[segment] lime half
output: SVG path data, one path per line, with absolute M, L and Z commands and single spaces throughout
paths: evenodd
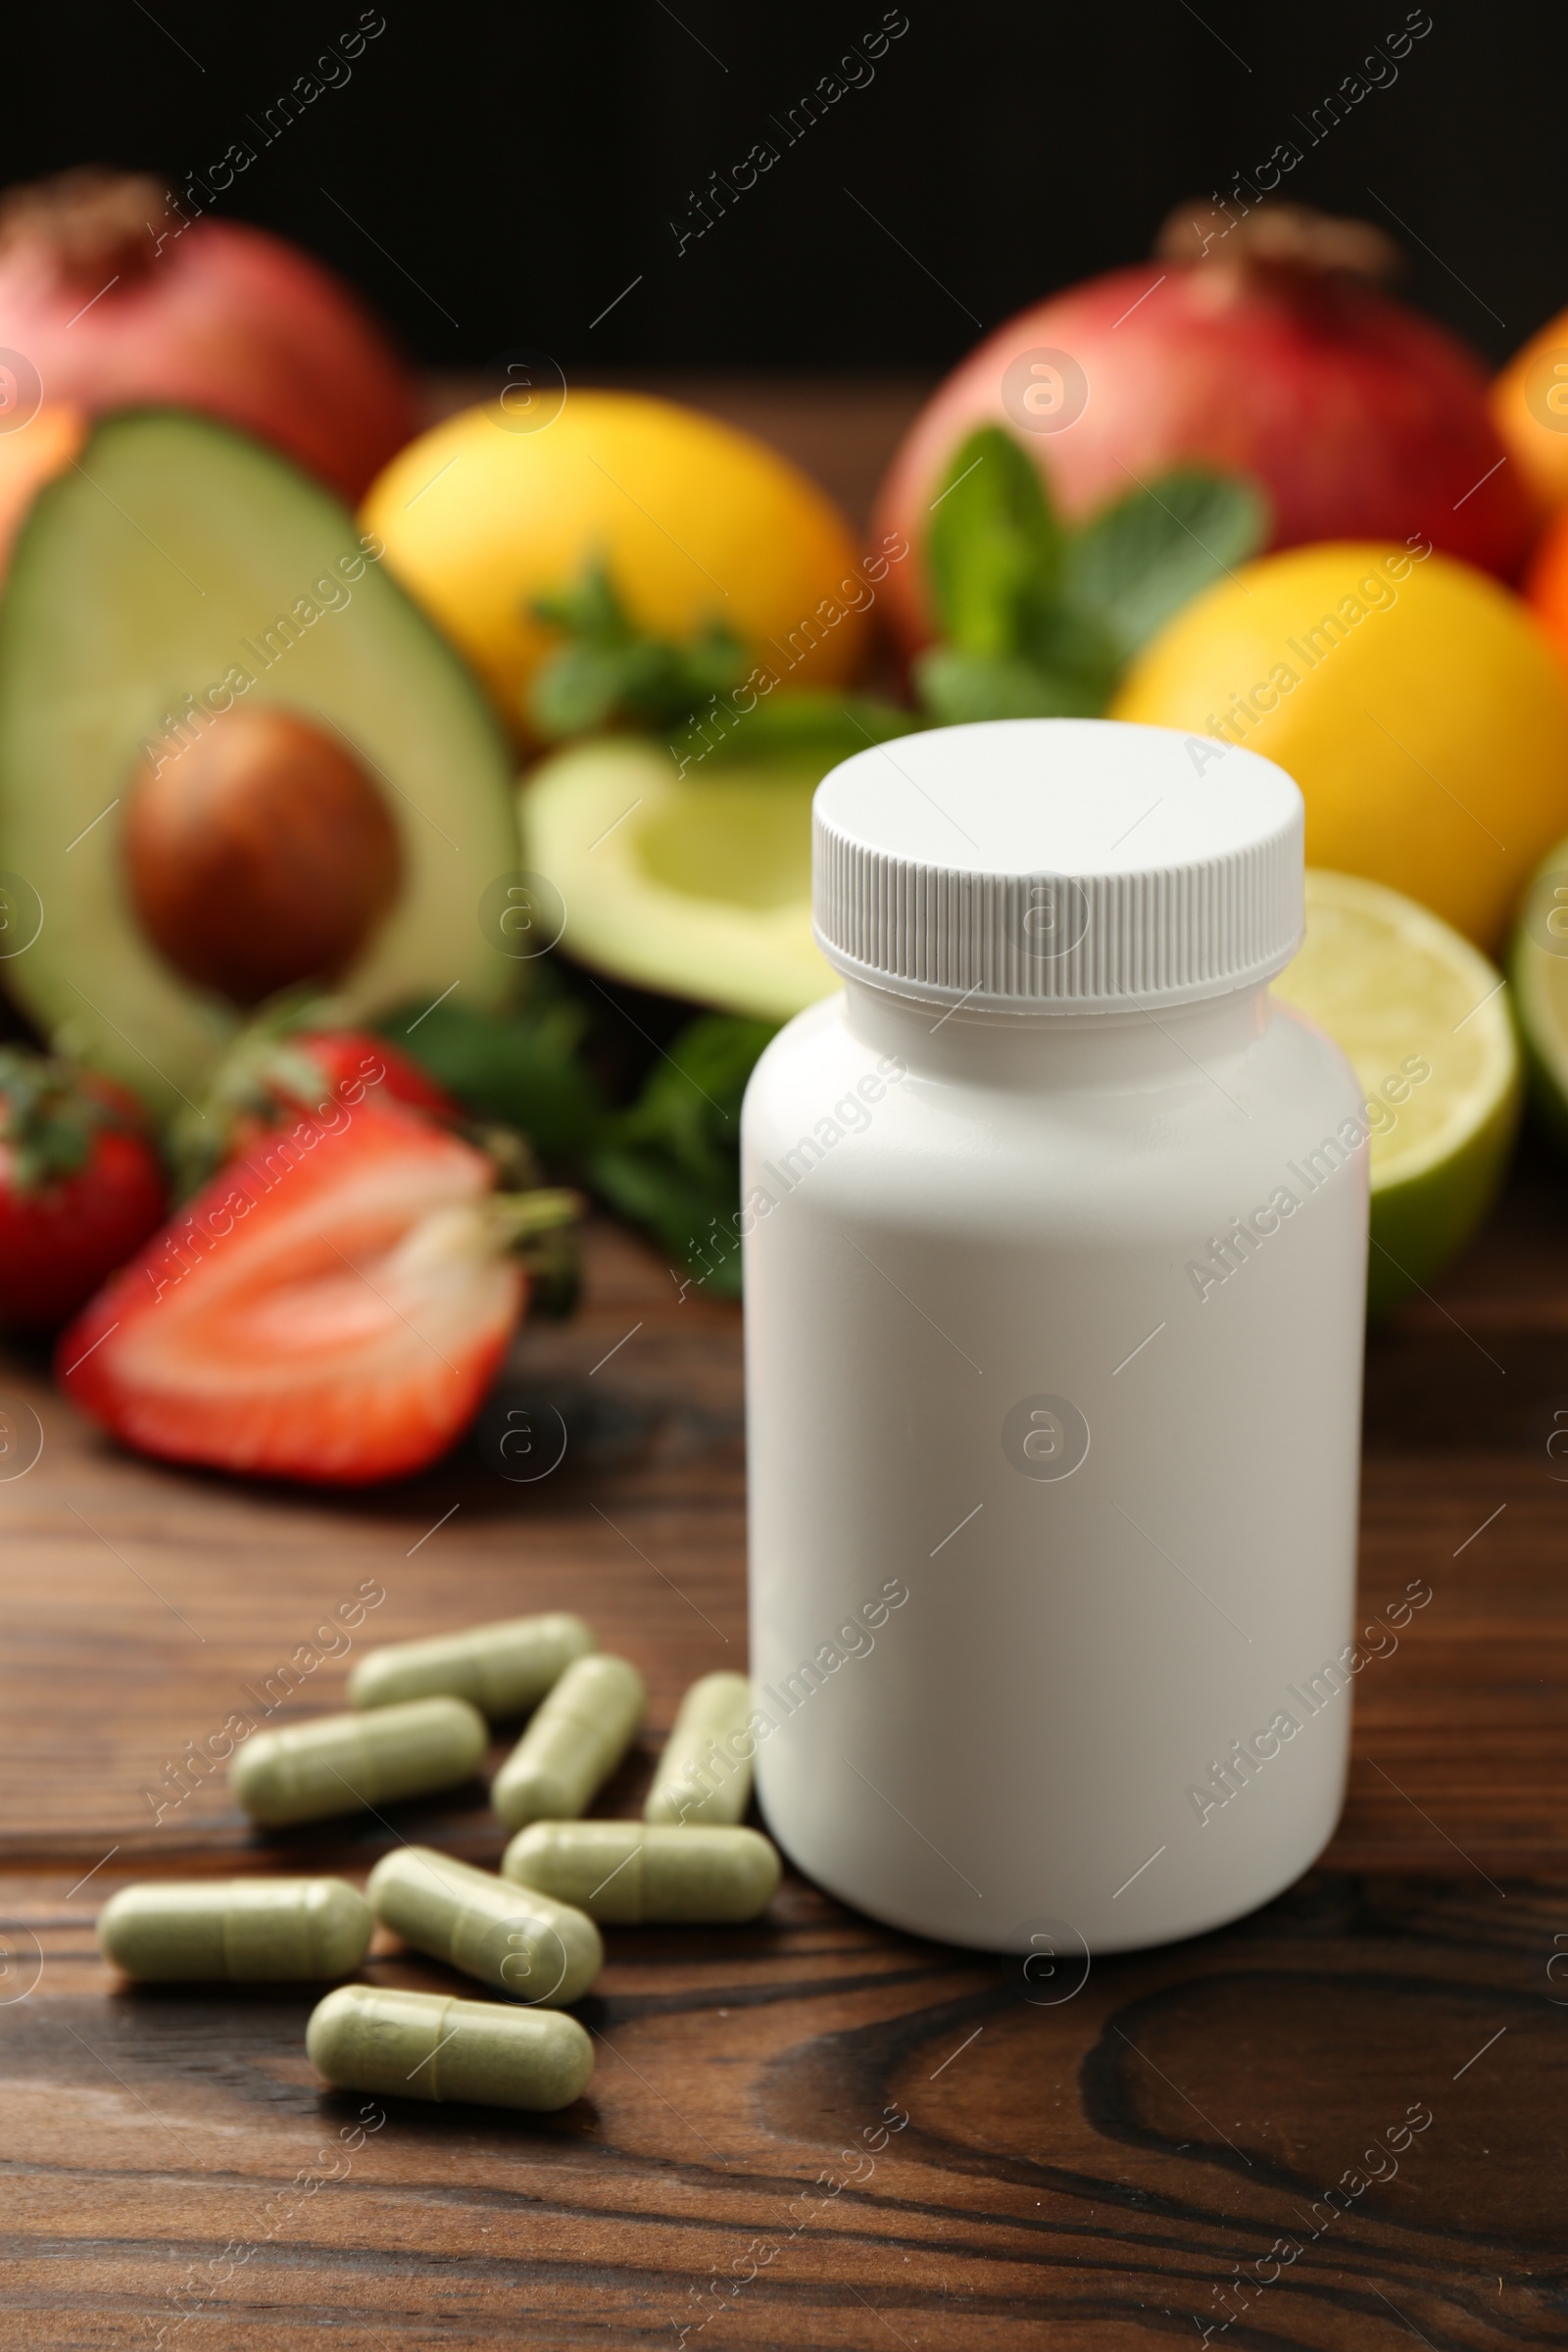
M 1369 1312 L 1376 1316 L 1430 1280 L 1465 1243 L 1488 1211 L 1502 1179 L 1519 1110 L 1520 1067 L 1506 985 L 1492 963 L 1450 927 L 1418 904 L 1377 883 L 1311 868 L 1306 874 L 1306 929 L 1302 950 L 1274 984 L 1276 994 L 1312 1019 L 1340 1045 L 1355 1070 L 1372 1127 Z M 1568 959 L 1559 964 L 1558 1055 L 1568 1090 Z
M 1532 1100 L 1544 1122 L 1561 1147 L 1568 1148 L 1568 840 L 1561 841 L 1537 871 L 1510 946 L 1509 968 L 1519 1023 L 1524 1038 Z

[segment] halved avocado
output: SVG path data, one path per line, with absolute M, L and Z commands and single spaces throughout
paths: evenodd
M 132 783 L 165 756 L 221 726 L 221 710 L 277 705 L 351 754 L 381 798 L 396 833 L 396 894 L 336 981 L 347 1014 L 359 1017 L 456 989 L 470 1005 L 498 1005 L 514 991 L 519 967 L 481 932 L 478 906 L 488 884 L 518 866 L 511 763 L 484 697 L 449 647 L 364 548 L 349 512 L 272 452 L 214 422 L 175 411 L 123 414 L 97 427 L 76 465 L 42 491 L 19 542 L 0 622 L 0 873 L 21 880 L 10 896 L 43 917 L 33 944 L 0 960 L 0 979 L 60 1048 L 131 1084 L 159 1112 L 189 1097 L 243 1016 L 235 1005 L 192 983 L 153 945 L 130 895 L 122 830 Z
M 678 779 L 666 750 L 632 736 L 584 742 L 544 761 L 524 783 L 520 804 L 524 864 L 552 881 L 566 906 L 562 946 L 580 961 L 606 974 L 732 1013 L 784 1020 L 840 985 L 811 938 L 810 803 L 822 766 L 727 766 L 701 780 Z

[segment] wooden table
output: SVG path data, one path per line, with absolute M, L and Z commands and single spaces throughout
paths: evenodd
M 1544 1446 L 1567 1391 L 1568 1223 L 1555 1171 L 1529 1170 L 1470 1262 L 1371 1348 L 1362 1578 L 1369 1611 L 1425 1578 L 1434 1597 L 1359 1683 L 1350 1803 L 1325 1863 L 1261 1915 L 1191 1945 L 1098 1964 L 1072 1998 L 1035 2006 L 1000 1963 L 879 1931 L 791 1877 L 763 1925 L 725 1932 L 619 1931 L 585 2017 L 601 2039 L 590 2097 L 553 2120 L 396 2105 L 359 2145 L 357 2100 L 320 2092 L 303 2049 L 306 1993 L 117 1989 L 93 1948 L 95 1904 L 134 1877 L 322 1866 L 361 1874 L 391 1839 L 369 1819 L 268 1840 L 247 1830 L 218 1772 L 171 1771 L 237 1709 L 256 1718 L 298 1678 L 289 1714 L 338 1705 L 348 1659 L 368 1642 L 563 1603 L 583 1610 L 649 1674 L 652 1725 L 606 1803 L 633 1812 L 683 1684 L 745 1655 L 739 1316 L 675 1290 L 666 1269 L 612 1228 L 594 1234 L 588 1301 L 575 1323 L 525 1331 L 509 1378 L 517 1396 L 556 1398 L 569 1434 L 564 1461 L 535 1484 L 513 1484 L 474 1449 L 408 1488 L 351 1503 L 176 1476 L 115 1455 L 25 1367 L 3 1375 L 45 1432 L 36 1467 L 0 1487 L 7 1630 L 0 2042 L 1 2342 L 297 2346 L 656 2343 L 702 2325 L 705 2346 L 1120 2347 L 1222 2319 L 1239 2264 L 1257 2294 L 1230 2336 L 1246 2344 L 1494 2346 L 1568 2339 L 1563 2241 L 1568 1959 L 1568 1688 L 1567 1489 Z M 502 1838 L 478 1788 L 398 1812 L 402 1832 L 493 1864 Z M 1329 2221 L 1321 2199 L 1413 2105 L 1432 2116 L 1390 2179 Z M 379 1938 L 368 1970 L 380 1983 L 451 1984 Z M 315 1630 L 366 1589 L 382 1593 L 353 1637 Z
M 1229 1931 L 1161 1952 L 1103 1961 L 1049 2003 L 999 1962 L 880 1931 L 790 1877 L 763 1924 L 732 1932 L 614 1932 L 602 1983 L 581 2012 L 600 2039 L 590 2096 L 549 2120 L 324 2095 L 302 2046 L 308 1993 L 119 1989 L 93 1947 L 95 1907 L 117 1885 L 144 1876 L 323 1866 L 361 1875 L 391 1839 L 373 1819 L 268 1840 L 246 1828 L 216 1770 L 178 1769 L 235 1712 L 331 1710 L 364 1645 L 532 1608 L 578 1607 L 649 1676 L 651 1725 L 605 1804 L 632 1813 L 683 1685 L 745 1656 L 740 1325 L 612 1227 L 594 1231 L 580 1317 L 525 1330 L 508 1378 L 516 1398 L 555 1400 L 569 1438 L 560 1468 L 523 1485 L 478 1445 L 399 1491 L 336 1500 L 172 1474 L 122 1457 L 85 1431 L 33 1363 L 0 1369 L 0 1392 L 39 1416 L 42 1456 L 0 1487 L 5 1773 L 0 1838 L 0 2345 L 221 2347 L 651 2344 L 972 2352 L 999 2345 L 1112 2352 L 1159 2339 L 1322 2348 L 1568 2343 L 1563 2038 L 1568 2026 L 1568 1463 L 1546 1449 L 1568 1418 L 1568 1200 L 1557 1168 L 1529 1159 L 1479 1248 L 1371 1344 L 1361 1585 L 1369 1614 L 1423 1579 L 1434 1596 L 1356 1685 L 1356 1756 L 1343 1827 L 1320 1867 L 1266 1910 Z M 502 1838 L 478 1788 L 397 1812 L 399 1832 L 493 1863 Z M 453 1981 L 379 1938 L 367 1969 L 376 1982 L 451 1986 Z M 379 1593 L 351 1637 L 315 1630 L 366 1594 Z

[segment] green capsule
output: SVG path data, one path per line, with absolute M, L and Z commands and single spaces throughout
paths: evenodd
M 473 1627 L 453 1635 L 388 1645 L 369 1651 L 350 1674 L 348 1691 L 355 1707 L 375 1708 L 436 1693 L 464 1697 L 492 1719 L 520 1714 L 534 1707 L 574 1660 L 597 1649 L 596 1638 L 582 1618 L 559 1612 Z
M 606 1924 L 733 1924 L 757 1918 L 775 1891 L 782 1872 L 779 1857 L 767 1838 L 750 1829 L 731 1827 L 677 1827 L 597 1819 L 593 1821 L 536 1821 L 512 1839 L 503 1858 L 502 1873 L 508 1879 L 573 1905 Z
M 236 1752 L 229 1771 L 230 1788 L 251 1819 L 268 1827 L 289 1825 L 393 1801 L 456 1785 L 470 1777 L 488 1748 L 489 1735 L 483 1717 L 466 1700 L 443 1695 L 368 1711 L 337 1714 L 256 1735 Z
M 644 1817 L 649 1823 L 721 1825 L 739 1822 L 748 1810 L 753 1779 L 750 1744 L 742 1756 L 740 1735 L 747 1733 L 753 1704 L 750 1679 L 734 1672 L 716 1672 L 701 1678 L 686 1690 L 644 1807 Z
M 537 2111 L 555 2111 L 581 2096 L 593 2073 L 591 2038 L 577 2021 L 554 2011 L 537 2012 L 398 1988 L 349 1984 L 327 1994 L 312 2013 L 305 2035 L 309 2057 L 329 2082 L 340 2088 L 439 2101 L 460 2100 Z
M 595 1924 L 580 1911 L 426 1847 L 402 1846 L 385 1855 L 371 1872 L 366 1891 L 377 1918 L 413 1946 L 524 2003 L 564 2007 L 588 1991 L 603 1965 L 603 1942 Z
M 98 1914 L 97 1933 L 102 1955 L 128 1976 L 146 1982 L 328 1980 L 351 1974 L 363 1961 L 375 1924 L 368 1902 L 343 1880 L 333 1877 L 286 1877 L 207 1883 L 178 1881 L 129 1886 L 119 1890 Z
M 514 1830 L 535 1819 L 577 1818 L 621 1759 L 641 1721 L 646 1696 L 642 1679 L 633 1666 L 620 1657 L 597 1654 L 574 1661 L 543 1700 L 514 1751 L 491 1785 L 491 1802 L 507 1825 Z

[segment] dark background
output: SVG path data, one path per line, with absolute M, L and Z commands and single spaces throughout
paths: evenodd
M 11 80 L 6 179 L 25 179 L 86 160 L 156 169 L 177 190 L 244 139 L 257 159 L 210 209 L 279 229 L 329 260 L 365 290 L 428 367 L 473 368 L 508 347 L 536 346 L 573 371 L 706 368 L 929 373 L 1032 297 L 1143 255 L 1171 205 L 1221 188 L 1293 137 L 1306 153 L 1281 191 L 1301 202 L 1375 219 L 1407 248 L 1411 295 L 1498 360 L 1568 301 L 1568 225 L 1561 197 L 1568 29 L 1559 11 L 1514 17 L 1469 0 L 1431 0 L 1432 29 L 1348 118 L 1309 147 L 1310 114 L 1407 15 L 1403 3 L 1283 9 L 1271 0 L 1065 8 L 983 0 L 907 0 L 908 31 L 793 148 L 771 124 L 884 18 L 880 0 L 787 10 L 684 0 L 617 6 L 435 8 L 384 0 L 385 30 L 269 145 L 252 122 L 360 19 L 359 6 L 217 11 L 197 0 L 121 0 L 113 10 L 51 12 L 33 72 Z M 669 221 L 689 218 L 689 193 L 766 137 L 783 151 L 771 171 L 679 258 Z

